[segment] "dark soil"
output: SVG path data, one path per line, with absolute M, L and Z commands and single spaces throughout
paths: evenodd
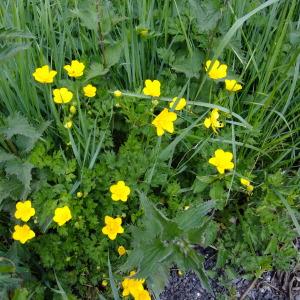
M 202 288 L 200 281 L 196 275 L 192 272 L 185 274 L 185 276 L 179 276 L 177 271 L 172 270 L 170 280 L 167 287 L 160 297 L 161 300 L 213 300 L 224 299 L 240 299 L 245 292 L 250 286 L 252 282 L 243 279 L 239 279 L 232 282 L 232 287 L 236 290 L 236 294 L 230 297 L 228 292 L 224 287 L 216 286 L 214 282 L 212 283 L 214 294 L 210 294 L 206 290 Z M 300 300 L 300 271 L 293 273 L 284 273 L 280 274 L 273 272 L 268 272 L 263 275 L 262 279 L 259 280 L 252 289 L 248 291 L 244 299 L 251 300 Z
M 213 300 L 226 299 L 231 300 L 235 299 L 254 300 L 300 300 L 300 265 L 298 265 L 290 272 L 278 272 L 274 271 L 264 273 L 262 277 L 256 281 L 249 281 L 241 278 L 231 281 L 231 292 L 215 280 L 210 280 L 210 284 L 213 290 L 213 293 L 209 293 L 203 288 L 199 279 L 193 272 L 188 272 L 183 276 L 178 274 L 176 269 L 171 270 L 171 275 L 168 285 L 160 296 L 160 300 Z M 205 269 L 210 269 L 214 266 L 215 260 L 214 262 L 215 254 L 213 249 L 203 249 L 199 247 L 198 251 L 206 257 L 205 265 Z

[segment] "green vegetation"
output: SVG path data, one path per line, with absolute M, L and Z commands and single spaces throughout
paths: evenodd
M 217 277 L 226 288 L 230 288 L 231 280 L 239 276 L 250 279 L 258 278 L 267 270 L 290 270 L 300 259 L 293 242 L 300 234 L 299 216 L 300 196 L 300 100 L 299 70 L 300 62 L 300 3 L 296 0 L 131 0 L 18 0 L 2 0 L 0 7 L 0 299 L 118 299 L 124 292 L 124 280 L 132 270 L 138 272 L 131 278 L 138 288 L 137 278 L 145 278 L 144 288 L 157 298 L 167 282 L 170 268 L 176 264 L 181 271 L 194 270 L 209 291 L 209 278 Z M 27 223 L 36 235 L 23 244 L 13 237 L 15 226 L 26 224 L 15 217 L 16 203 L 29 199 L 36 213 Z M 227 65 L 227 79 L 234 79 L 242 85 L 241 91 L 231 92 L 225 88 L 224 78 L 213 80 L 209 74 L 213 67 L 205 68 L 207 60 L 217 60 Z M 165 132 L 161 137 L 152 122 L 166 108 L 177 115 L 174 133 Z M 209 162 L 218 148 L 231 153 L 234 168 L 228 168 L 223 175 Z M 124 231 L 112 240 L 101 231 L 105 224 L 105 216 L 121 218 Z M 203 267 L 204 257 L 194 249 L 196 245 L 217 250 L 216 266 L 207 272 Z M 110 187 L 122 180 L 131 189 L 127 201 L 112 201 Z M 31 75 L 44 64 L 58 72 L 52 83 L 40 83 Z M 63 67 L 75 59 L 86 65 L 82 76 L 71 78 Z M 64 104 L 53 102 L 53 90 L 64 87 L 73 93 L 72 101 Z M 146 79 L 159 80 L 161 85 L 160 97 L 147 96 L 143 91 Z M 55 209 L 68 206 L 73 217 L 60 227 L 53 219 Z M 210 117 L 213 109 L 218 109 L 218 127 L 215 131 L 204 126 L 205 119 Z M 174 97 L 187 99 L 187 105 L 180 111 L 174 110 L 180 99 L 170 108 L 169 103 Z M 84 96 L 83 88 L 88 84 L 95 86 L 97 90 L 95 97 Z M 126 248 L 126 254 L 121 256 L 117 250 L 120 245 Z M 253 190 L 239 181 L 243 178 L 249 180 Z M 123 95 L 113 95 L 119 89 Z

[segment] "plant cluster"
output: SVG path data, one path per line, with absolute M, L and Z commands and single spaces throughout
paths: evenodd
M 0 3 L 0 43 L 5 40 L 5 47 L 0 47 L 0 61 L 3 65 L 0 94 L 0 299 L 119 299 L 120 295 L 127 299 L 142 300 L 158 298 L 168 281 L 170 269 L 176 267 L 181 274 L 193 270 L 199 277 L 204 287 L 212 292 L 209 279 L 216 278 L 229 290 L 234 278 L 256 279 L 269 270 L 289 270 L 296 265 L 299 258 L 294 242 L 300 234 L 299 217 L 300 174 L 298 169 L 300 132 L 297 118 L 300 112 L 298 79 L 299 57 L 298 14 L 300 7 L 296 0 L 289 4 L 282 1 L 232 1 L 228 3 L 219 0 L 91 1 L 27 1 Z M 209 270 L 204 269 L 205 257 L 198 251 L 198 247 L 215 249 L 215 266 Z

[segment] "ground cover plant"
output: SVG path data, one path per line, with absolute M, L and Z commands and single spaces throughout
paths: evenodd
M 299 214 L 300 173 L 299 168 L 300 93 L 299 76 L 300 54 L 300 3 L 296 0 L 229 0 L 106 0 L 102 1 L 74 0 L 5 0 L 0 3 L 0 240 L 0 299 L 121 299 L 156 300 L 167 284 L 171 267 L 181 274 L 193 270 L 200 279 L 203 286 L 218 299 L 231 299 L 235 293 L 232 289 L 232 281 L 239 276 L 256 282 L 267 270 L 288 271 L 299 265 L 299 256 L 295 241 L 300 235 Z M 215 266 L 209 270 L 204 269 L 204 256 L 198 251 L 198 247 L 215 249 Z M 213 290 L 209 280 L 217 278 L 226 290 L 222 295 Z

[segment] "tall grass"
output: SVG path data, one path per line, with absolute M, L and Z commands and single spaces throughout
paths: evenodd
M 78 1 L 33 1 L 29 0 L 11 1 L 7 0 L 0 3 L 0 23 L 2 27 L 25 31 L 34 36 L 29 49 L 15 55 L 14 59 L 2 64 L 2 71 L 0 75 L 0 105 L 2 113 L 7 114 L 18 111 L 37 122 L 47 119 L 52 121 L 52 134 L 56 136 L 55 127 L 62 128 L 58 109 L 53 105 L 50 88 L 36 84 L 32 78 L 32 71 L 40 65 L 49 64 L 58 71 L 58 80 L 63 83 L 63 65 L 74 58 L 81 58 L 91 65 L 94 61 L 111 70 L 98 79 L 103 88 L 110 90 L 117 88 L 140 92 L 144 80 L 148 78 L 160 78 L 164 81 L 166 72 L 174 73 L 173 67 L 159 57 L 159 49 L 176 50 L 180 47 L 191 57 L 196 50 L 202 36 L 195 34 L 192 25 L 192 19 L 187 19 L 187 12 L 195 11 L 194 18 L 201 23 L 200 9 L 202 4 L 192 0 L 185 2 L 172 0 L 164 1 L 160 0 L 84 2 Z M 184 168 L 187 161 L 196 154 L 205 143 L 221 143 L 230 144 L 239 161 L 248 155 L 268 169 L 293 166 L 299 159 L 299 131 L 300 97 L 298 80 L 300 59 L 299 36 L 300 19 L 299 14 L 300 4 L 297 0 L 283 1 L 240 1 L 234 0 L 222 5 L 223 9 L 219 22 L 218 30 L 209 32 L 210 43 L 203 48 L 206 59 L 216 55 L 239 73 L 244 86 L 242 92 L 228 98 L 222 96 L 216 103 L 212 104 L 211 86 L 202 71 L 199 79 L 177 76 L 177 85 L 191 101 L 191 105 L 199 105 L 203 107 L 203 117 L 194 121 L 184 120 L 193 128 L 201 123 L 208 108 L 216 104 L 221 106 L 221 110 L 230 112 L 251 125 L 242 130 L 241 123 L 231 122 L 231 137 L 200 141 L 196 139 L 193 148 L 187 148 L 179 167 Z M 95 163 L 101 147 L 95 131 L 96 123 L 89 126 L 84 115 L 80 111 L 80 125 L 70 139 L 73 151 L 81 168 L 86 164 L 91 166 Z M 122 44 L 121 53 L 116 64 L 108 65 L 110 48 Z M 175 146 L 190 134 L 184 129 L 169 147 L 169 151 L 174 152 Z M 198 62 L 201 71 L 205 59 L 202 54 Z M 138 33 L 142 29 L 147 29 L 147 36 L 143 37 Z M 168 82 L 162 82 L 167 91 Z

